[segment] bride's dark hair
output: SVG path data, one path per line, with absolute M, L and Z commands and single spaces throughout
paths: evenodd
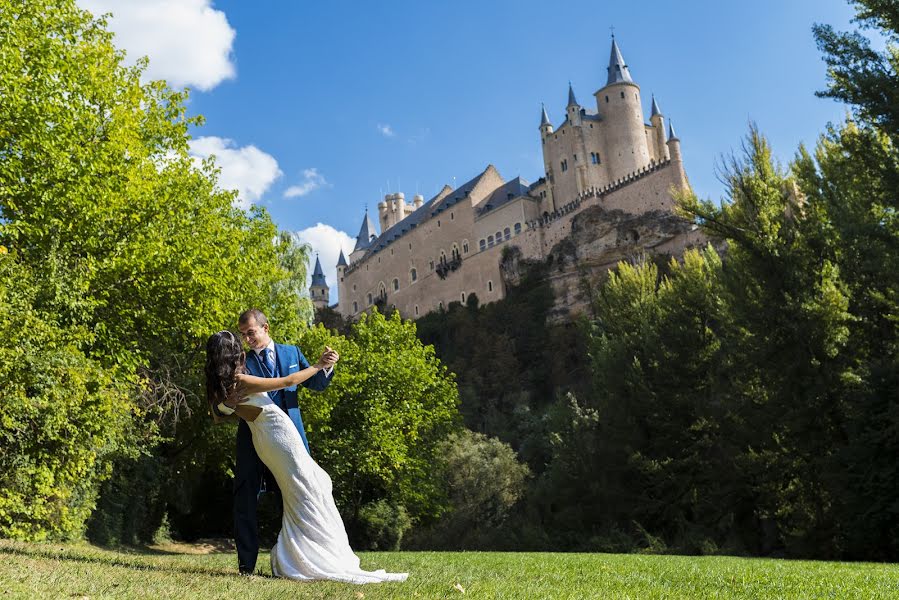
M 214 407 L 227 399 L 234 388 L 236 374 L 243 372 L 243 366 L 244 358 L 242 345 L 232 332 L 225 330 L 212 335 L 207 342 L 206 349 L 207 353 L 205 366 L 206 388 L 206 396 L 210 406 Z

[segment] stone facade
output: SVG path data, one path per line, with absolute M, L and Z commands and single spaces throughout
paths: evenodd
M 532 185 L 518 177 L 506 182 L 492 165 L 457 189 L 446 186 L 428 202 L 418 195 L 408 204 L 403 193 L 388 194 L 378 206 L 379 235 L 367 213 L 348 262 L 342 252 L 337 267 L 340 314 L 354 318 L 380 300 L 398 309 L 403 317 L 416 318 L 455 301 L 464 302 L 474 293 L 482 303 L 501 300 L 511 282 L 508 265 L 502 266 L 504 257 L 544 260 L 564 255 L 580 265 L 578 269 L 560 269 L 554 277 L 560 317 L 583 308 L 585 300 L 577 295 L 574 273 L 607 270 L 623 257 L 637 252 L 681 254 L 685 248 L 703 243 L 699 233 L 673 214 L 673 194 L 688 187 L 679 141 L 670 125 L 667 137 L 664 117 L 653 97 L 649 124 L 644 121 L 639 87 L 633 80 L 616 43 L 613 39 L 606 85 L 595 92 L 596 110 L 580 107 L 570 86 L 565 121 L 555 130 L 544 108 L 539 128 L 544 160 L 544 176 Z M 327 298 L 319 280 L 312 300 Z

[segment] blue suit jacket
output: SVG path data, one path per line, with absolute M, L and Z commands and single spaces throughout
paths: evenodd
M 269 392 L 269 397 L 287 413 L 297 428 L 308 452 L 309 447 L 298 402 L 298 396 L 297 385 L 273 392 Z M 276 366 L 276 377 L 286 376 L 309 367 L 310 364 L 298 347 L 290 345 L 275 344 Z M 329 384 L 334 372 L 327 377 L 322 370 L 302 383 L 303 387 L 316 391 L 323 391 Z M 257 353 L 252 350 L 247 353 L 246 368 L 249 374 L 260 377 L 267 377 L 261 360 Z

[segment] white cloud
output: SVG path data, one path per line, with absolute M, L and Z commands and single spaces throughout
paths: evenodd
M 378 131 L 384 136 L 390 138 L 396 135 L 392 128 L 389 124 L 383 124 L 379 123 L 377 126 Z
M 308 168 L 303 171 L 303 181 L 299 184 L 288 187 L 283 194 L 285 198 L 301 197 L 310 193 L 319 188 L 329 186 L 324 176 L 320 174 L 316 168 Z
M 148 79 L 164 79 L 174 87 L 191 86 L 204 91 L 210 90 L 223 81 L 235 77 L 236 69 L 232 59 L 232 48 L 236 33 L 230 25 L 224 12 L 212 8 L 212 0 L 77 0 L 78 4 L 97 16 L 110 12 L 109 28 L 115 33 L 115 44 L 126 51 L 128 62 L 132 64 L 140 57 L 149 56 L 150 62 L 144 77 Z
M 336 266 L 341 248 L 347 259 L 355 244 L 355 238 L 344 232 L 322 223 L 317 223 L 316 225 L 294 233 L 295 237 L 301 242 L 309 244 L 312 249 L 312 256 L 307 275 L 307 289 L 311 282 L 311 275 L 314 267 L 315 253 L 318 252 L 323 271 L 329 288 L 329 298 L 332 305 L 337 301 L 338 280 L 336 273 Z
M 212 136 L 195 138 L 189 142 L 189 152 L 198 162 L 214 154 L 216 163 L 220 167 L 219 188 L 228 190 L 236 189 L 238 193 L 238 205 L 245 209 L 258 200 L 282 173 L 275 158 L 252 145 L 236 148 L 233 140 Z

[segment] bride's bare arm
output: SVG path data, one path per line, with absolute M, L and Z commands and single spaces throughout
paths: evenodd
M 249 394 L 272 391 L 301 384 L 324 368 L 322 364 L 318 363 L 305 369 L 298 371 L 287 376 L 275 378 L 266 378 L 258 377 L 246 374 L 240 374 L 236 375 L 238 396 L 243 400 Z

